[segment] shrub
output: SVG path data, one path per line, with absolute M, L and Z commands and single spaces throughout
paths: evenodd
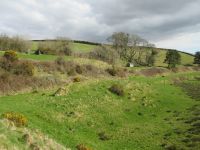
M 34 74 L 34 66 L 31 62 L 25 61 L 27 62 L 23 62 L 19 64 L 18 63 L 18 67 L 17 65 L 16 68 L 14 70 L 14 74 L 19 75 L 29 76 L 33 76 Z
M 105 141 L 110 139 L 110 137 L 109 136 L 104 133 L 106 132 L 100 132 L 98 135 L 100 140 L 101 140 Z
M 89 148 L 83 144 L 80 144 L 76 146 L 77 150 L 93 150 Z
M 67 73 L 69 76 L 73 76 L 76 75 L 76 71 L 75 68 L 71 68 Z
M 10 74 L 8 72 L 4 72 L 4 73 L 0 75 L 0 81 L 4 82 L 4 83 L 9 81 L 10 77 Z
M 118 68 L 112 67 L 114 68 L 109 68 L 106 70 L 111 76 L 115 76 L 124 77 L 126 76 L 126 70 L 122 68 Z
M 116 84 L 112 85 L 109 89 L 109 91 L 119 96 L 123 96 L 125 94 L 124 90 L 122 86 L 118 84 Z
M 80 82 L 81 80 L 81 78 L 79 77 L 75 77 L 73 80 L 73 82 Z
M 2 113 L 2 117 L 8 120 L 13 122 L 17 127 L 26 126 L 27 126 L 28 122 L 27 118 L 22 114 L 14 112 L 7 112 L 3 114 Z
M 63 57 L 59 56 L 61 57 L 58 57 L 55 61 L 56 64 L 63 66 L 65 65 L 65 61 Z
M 112 68 L 109 68 L 106 70 L 110 75 L 115 76 L 116 76 L 117 72 L 116 69 Z
M 18 57 L 16 52 L 11 50 L 9 50 L 4 53 L 4 58 L 8 61 L 13 62 L 18 60 Z
M 84 68 L 82 66 L 78 65 L 76 67 L 76 71 L 78 74 L 82 74 L 84 70 Z

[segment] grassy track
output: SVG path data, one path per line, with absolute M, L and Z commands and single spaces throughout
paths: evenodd
M 164 143 L 169 144 L 175 144 L 176 146 L 183 147 L 179 139 L 178 135 L 174 134 L 174 129 L 179 128 L 183 129 L 188 128 L 175 120 L 178 118 L 172 116 L 179 111 L 180 116 L 185 116 L 186 108 L 190 107 L 199 102 L 197 101 L 193 101 L 178 87 L 171 84 L 171 78 L 182 76 L 186 77 L 199 76 L 200 73 L 189 73 L 187 74 L 176 74 L 168 76 L 164 78 L 160 77 L 132 77 L 120 80 L 114 79 L 95 80 L 73 84 L 69 89 L 69 92 L 66 96 L 56 97 L 49 96 L 54 92 L 52 91 L 35 93 L 21 94 L 22 95 L 0 97 L 0 113 L 11 111 L 20 112 L 26 115 L 29 120 L 29 128 L 36 128 L 62 144 L 74 149 L 77 144 L 83 143 L 96 150 L 133 150 L 131 149 L 138 150 L 147 149 L 158 150 L 163 148 L 160 145 Z M 119 97 L 109 92 L 108 89 L 113 83 L 119 83 L 124 86 L 126 93 L 124 97 Z M 98 134 L 104 132 L 111 140 L 104 141 L 100 140 Z M 169 133 L 171 134 L 169 139 L 165 140 L 165 135 Z

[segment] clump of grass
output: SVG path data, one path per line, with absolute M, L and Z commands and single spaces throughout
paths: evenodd
M 109 91 L 119 96 L 124 96 L 125 94 L 123 86 L 119 84 L 113 84 L 109 89 Z
M 126 69 L 121 68 L 117 68 L 113 67 L 114 68 L 108 68 L 106 71 L 112 76 L 126 77 Z
M 100 140 L 105 141 L 110 140 L 110 137 L 104 132 L 100 132 L 98 135 Z
M 15 112 L 7 112 L 2 114 L 2 118 L 4 118 L 8 120 L 13 122 L 17 127 L 27 126 L 28 124 L 28 119 L 22 114 Z

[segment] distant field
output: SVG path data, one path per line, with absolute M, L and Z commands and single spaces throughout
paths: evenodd
M 71 46 L 72 51 L 79 52 L 89 52 L 93 50 L 95 50 L 93 49 L 97 46 L 88 44 L 76 43 L 72 43 Z M 37 50 L 38 46 L 38 42 L 34 41 L 32 43 L 32 48 L 33 52 L 35 50 Z
M 93 59 L 81 58 L 75 57 L 75 58 L 71 56 L 66 56 L 63 58 L 67 61 L 73 61 L 79 64 L 91 64 L 97 67 L 102 68 L 107 68 L 111 66 L 108 63 L 101 61 Z M 19 58 L 22 59 L 28 60 L 41 61 L 54 61 L 60 56 L 52 55 L 40 55 L 30 54 L 18 53 Z M 0 56 L 1 56 L 5 53 L 1 51 L 0 52 Z
M 95 49 L 95 47 L 98 47 L 94 45 L 85 44 L 77 43 L 73 43 L 72 46 L 72 50 L 78 52 L 89 52 Z

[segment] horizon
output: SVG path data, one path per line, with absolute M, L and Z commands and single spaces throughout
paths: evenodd
M 10 36 L 16 35 L 20 35 L 34 39 L 50 39 L 59 36 L 68 37 L 74 40 L 78 40 L 94 42 L 105 43 L 106 39 L 114 32 L 126 32 L 132 34 L 137 34 L 142 37 L 155 44 L 157 47 L 167 49 L 174 49 L 193 54 L 200 49 L 200 4 L 200 0 L 193 0 L 189 1 L 185 0 L 171 0 L 167 1 L 151 0 L 148 1 L 144 0 L 139 1 L 133 0 L 112 0 L 108 2 L 104 0 L 100 1 L 84 0 L 76 0 L 72 1 L 68 0 L 62 0 L 58 1 L 48 0 L 41 1 L 35 0 L 30 1 L 20 0 L 13 1 L 3 0 L 0 3 L 0 14 L 1 18 L 0 27 L 0 32 L 7 34 Z

